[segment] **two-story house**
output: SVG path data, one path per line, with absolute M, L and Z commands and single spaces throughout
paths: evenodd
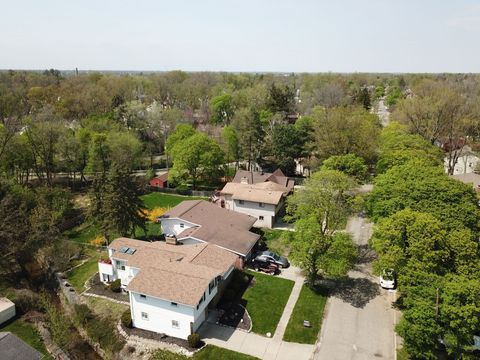
M 251 172 L 238 170 L 232 182 L 227 183 L 222 190 L 217 193 L 216 204 L 223 208 L 252 216 L 256 218 L 254 225 L 256 227 L 261 227 L 272 228 L 278 218 L 283 216 L 284 205 L 286 196 L 293 190 L 294 182 L 283 175 L 280 169 L 273 173 Z
M 112 242 L 108 248 L 109 261 L 99 262 L 99 271 L 100 279 L 106 283 L 120 278 L 123 288 L 128 292 L 133 326 L 139 328 L 179 338 L 186 339 L 192 333 L 196 331 L 207 317 L 208 306 L 220 293 L 221 284 L 227 280 L 234 269 L 238 256 L 215 245 L 203 242 L 189 244 L 160 242 L 149 242 L 125 238 L 118 238 Z

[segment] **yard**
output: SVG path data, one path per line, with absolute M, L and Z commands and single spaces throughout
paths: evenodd
M 157 350 L 152 356 L 149 360 L 186 360 L 190 359 L 195 360 L 209 360 L 213 359 L 218 360 L 259 360 L 258 358 L 236 352 L 211 345 L 204 346 L 204 348 L 197 352 L 191 357 L 189 357 L 164 350 Z
M 273 334 L 275 331 L 289 297 L 294 284 L 294 281 L 250 271 L 242 272 L 237 271 L 233 276 L 233 278 L 226 291 L 225 294 L 232 292 L 232 302 L 236 301 L 243 305 L 247 310 L 252 320 L 252 331 L 264 335 L 268 333 Z
M 129 306 L 101 298 L 91 297 L 85 297 L 88 306 L 94 313 L 102 318 L 111 318 L 117 321 L 120 320 L 121 316 L 125 310 L 129 310 Z
M 208 199 L 203 197 L 199 197 L 176 195 L 168 194 L 156 192 L 153 192 L 148 194 L 141 196 L 141 200 L 142 199 L 146 208 L 151 210 L 152 209 L 160 207 L 161 208 L 170 208 L 174 207 L 180 203 L 187 200 L 204 200 Z
M 283 256 L 289 256 L 290 249 L 285 238 L 290 234 L 284 230 L 270 229 L 265 228 L 260 230 L 263 233 L 262 238 L 265 243 L 266 247 L 270 250 L 279 254 Z
M 298 299 L 295 305 L 294 309 L 287 326 L 283 339 L 284 341 L 308 344 L 315 344 L 320 329 L 327 297 L 326 291 L 321 289 L 315 290 L 305 285 L 303 285 Z M 310 328 L 303 326 L 303 320 L 308 320 L 312 324 Z
M 18 318 L 11 322 L 7 325 L 0 328 L 0 332 L 11 332 L 31 346 L 38 351 L 45 355 L 44 360 L 48 360 L 53 359 L 48 353 L 38 332 L 35 327 L 31 324 L 22 320 L 23 319 Z
M 103 253 L 93 250 L 89 249 L 87 252 L 88 258 L 86 262 L 67 273 L 67 277 L 69 282 L 77 291 L 81 293 L 85 290 L 84 285 L 87 280 L 95 274 L 98 270 L 98 261 Z

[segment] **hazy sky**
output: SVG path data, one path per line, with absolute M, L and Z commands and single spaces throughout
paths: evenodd
M 480 72 L 480 0 L 242 0 L 129 0 L 56 0 L 0 0 L 0 69 L 37 69 L 56 68 L 60 69 L 135 70 L 174 70 L 317 72 Z

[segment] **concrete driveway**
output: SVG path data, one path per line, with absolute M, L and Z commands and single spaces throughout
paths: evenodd
M 367 244 L 372 232 L 372 224 L 362 217 L 352 217 L 347 224 L 347 230 L 353 234 L 355 242 L 359 245 L 359 260 L 354 270 L 349 273 L 349 279 L 336 284 L 332 294 L 327 304 L 326 313 L 322 327 L 313 357 L 314 359 L 337 360 L 395 359 L 395 341 L 394 324 L 396 315 L 391 303 L 395 300 L 395 293 L 384 290 L 379 287 L 378 278 L 371 276 L 371 264 L 374 259 L 375 254 L 369 249 Z

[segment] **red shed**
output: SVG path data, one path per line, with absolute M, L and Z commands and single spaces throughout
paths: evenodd
M 149 185 L 152 186 L 162 188 L 166 188 L 167 186 L 168 177 L 168 173 L 164 173 L 164 174 L 157 176 L 153 178 L 149 181 Z

